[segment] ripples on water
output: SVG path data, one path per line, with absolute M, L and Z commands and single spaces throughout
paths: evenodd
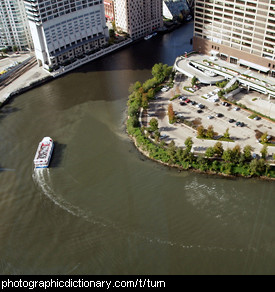
M 1 180 L 0 213 L 1 217 L 0 234 L 1 250 L 0 273 L 17 274 L 120 274 L 131 274 L 244 273 L 275 272 L 274 197 L 274 184 L 257 180 L 229 179 L 186 172 L 178 172 L 149 160 L 138 152 L 125 132 L 125 110 L 129 84 L 138 80 L 142 81 L 150 74 L 151 62 L 168 61 L 173 63 L 174 57 L 186 51 L 186 46 L 172 41 L 170 34 L 160 38 L 155 38 L 151 43 L 139 44 L 111 55 L 107 62 L 99 60 L 65 76 L 16 98 L 10 107 L 15 109 L 3 114 L 0 122 Z M 49 169 L 36 170 L 30 167 L 39 140 L 46 135 L 52 136 L 57 145 Z M 158 51 L 158 55 L 143 57 L 149 49 Z M 181 31 L 177 31 L 177 41 Z M 183 42 L 189 42 L 188 36 Z M 112 68 L 117 63 L 118 69 Z
M 33 180 L 40 190 L 41 194 L 45 195 L 48 199 L 60 208 L 72 215 L 103 228 L 110 228 L 124 237 L 133 237 L 148 243 L 151 244 L 157 244 L 186 249 L 193 249 L 205 251 L 236 251 L 240 252 L 247 251 L 251 251 L 255 252 L 258 250 L 251 246 L 239 248 L 233 247 L 211 246 L 207 246 L 199 244 L 192 244 L 181 242 L 167 240 L 153 235 L 149 236 L 138 231 L 132 231 L 125 229 L 116 222 L 113 222 L 109 220 L 95 216 L 90 212 L 73 205 L 64 199 L 61 195 L 56 193 L 52 184 L 50 169 L 34 169 L 33 174 Z M 196 176 L 191 182 L 185 185 L 186 195 L 187 201 L 197 208 L 203 210 L 222 221 L 228 207 L 226 203 L 231 199 L 226 197 L 226 193 L 224 190 L 221 195 L 215 189 L 215 183 L 211 186 L 204 184 L 200 184 Z M 229 222 L 221 222 L 226 226 Z M 230 214 L 230 219 L 231 219 L 234 214 Z M 219 212 L 216 214 L 212 212 Z

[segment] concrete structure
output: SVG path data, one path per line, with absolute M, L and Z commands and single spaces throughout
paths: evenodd
M 55 68 L 61 64 L 65 64 L 71 60 L 83 57 L 87 54 L 91 54 L 106 45 L 108 37 L 108 30 L 105 19 L 104 5 L 102 1 L 94 0 L 53 0 L 49 1 L 29 0 L 24 0 L 25 5 L 28 18 L 34 43 L 35 54 L 39 64 L 46 68 Z
M 219 59 L 213 62 L 209 56 L 205 55 L 194 54 L 190 54 L 190 56 L 186 57 L 181 56 L 176 59 L 174 65 L 174 69 L 191 78 L 195 75 L 201 83 L 214 85 L 217 81 L 219 82 L 226 79 L 233 83 L 233 80 L 237 80 L 240 85 L 248 90 L 253 90 L 260 93 L 264 94 L 269 98 L 275 98 L 275 83 L 274 78 L 251 70 L 247 70 L 246 68 L 240 67 L 236 64 L 229 64 L 225 61 Z
M 227 61 L 233 63 L 265 73 L 275 77 L 275 0 L 250 0 L 246 1 L 242 0 L 229 0 L 225 1 L 217 0 L 196 0 L 195 5 L 194 21 L 195 19 L 193 46 L 195 50 L 201 53 L 212 55 L 214 57 L 218 56 L 222 59 Z
M 15 46 L 20 50 L 33 49 L 33 44 L 29 26 L 26 14 L 24 5 L 23 0 L 0 0 L 0 47 L 11 47 Z
M 190 10 L 186 0 L 164 0 L 163 3 L 163 16 L 168 19 L 172 19 L 181 15 L 184 15 L 182 16 L 189 14 Z
M 131 38 L 136 39 L 143 37 L 148 34 L 154 31 L 163 26 L 163 18 L 162 14 L 163 6 L 163 0 L 146 0 L 148 1 L 140 0 L 115 0 L 115 16 L 116 26 L 117 30 L 120 30 L 127 33 Z

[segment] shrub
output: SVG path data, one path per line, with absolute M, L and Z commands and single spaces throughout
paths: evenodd
M 170 124 L 174 123 L 176 119 L 172 104 L 170 103 L 168 106 L 168 113 L 169 123 L 172 123 Z

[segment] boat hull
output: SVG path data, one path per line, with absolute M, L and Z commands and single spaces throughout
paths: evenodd
M 54 146 L 53 140 L 49 137 L 44 137 L 40 143 L 39 144 L 35 155 L 34 162 L 34 167 L 37 168 L 48 168 L 50 163 Z

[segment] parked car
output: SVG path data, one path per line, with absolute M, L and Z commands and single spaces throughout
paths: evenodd
M 196 105 L 198 103 L 196 101 L 192 101 L 191 103 L 192 105 Z
M 180 96 L 179 99 L 183 101 L 186 100 L 186 97 L 182 96 Z
M 229 119 L 229 123 L 232 123 L 236 121 L 233 119 Z
M 236 111 L 239 111 L 241 109 L 238 107 L 234 107 L 235 112 Z
M 217 112 L 216 117 L 222 117 L 225 116 L 221 113 L 218 113 Z
M 236 126 L 243 127 L 244 125 L 244 123 L 239 121 L 237 123 L 236 121 Z
M 196 111 L 198 112 L 196 113 L 200 113 L 204 112 L 200 109 Z
M 206 118 L 210 119 L 213 119 L 215 117 L 211 115 Z
M 182 101 L 180 103 L 181 107 L 182 106 L 186 105 L 186 103 Z
M 254 120 L 258 120 L 262 119 L 258 116 L 254 117 Z
M 190 99 L 187 98 L 185 101 L 185 103 L 187 103 L 191 102 Z
M 201 109 L 205 108 L 205 106 L 204 105 L 200 103 L 201 104 L 197 104 L 197 107 Z
M 227 102 L 222 102 L 222 105 L 226 106 L 230 106 L 231 104 Z
M 164 139 L 168 137 L 168 135 L 166 134 L 162 134 L 164 135 L 160 135 L 160 139 Z

